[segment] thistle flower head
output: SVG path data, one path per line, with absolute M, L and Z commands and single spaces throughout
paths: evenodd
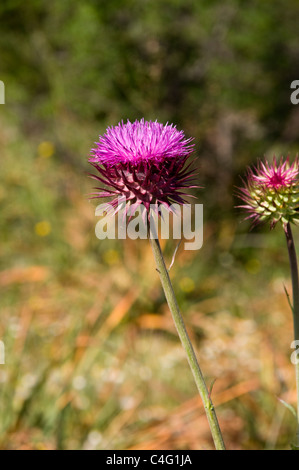
M 190 188 L 195 187 L 191 185 L 194 179 L 194 173 L 186 162 L 193 150 L 192 139 L 186 139 L 183 132 L 178 130 L 171 124 L 164 125 L 160 123 L 142 120 L 133 122 L 120 123 L 116 126 L 108 128 L 105 134 L 101 136 L 92 151 L 89 161 L 97 171 L 97 175 L 89 175 L 104 185 L 96 188 L 97 192 L 92 195 L 96 198 L 110 197 L 114 198 L 110 203 L 115 209 L 118 204 L 118 198 L 122 197 L 127 207 L 136 208 L 142 203 L 148 213 L 152 204 L 157 207 L 161 204 L 168 208 L 173 203 L 183 204 Z
M 246 178 L 243 188 L 239 188 L 238 195 L 246 204 L 239 206 L 247 211 L 248 215 L 247 219 L 252 219 L 254 225 L 263 222 L 269 221 L 272 229 L 279 220 L 285 229 L 288 222 L 299 223 L 299 213 L 297 210 L 299 206 L 299 165 L 298 156 L 291 165 L 288 156 L 285 160 L 282 156 L 278 162 L 274 156 L 272 164 L 260 161 L 256 167 L 248 169 Z

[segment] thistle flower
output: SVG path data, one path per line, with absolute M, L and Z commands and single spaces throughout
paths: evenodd
M 297 156 L 291 166 L 288 156 L 285 160 L 282 156 L 278 163 L 275 156 L 271 165 L 266 161 L 264 163 L 260 161 L 256 167 L 248 169 L 246 180 L 243 188 L 239 188 L 238 196 L 245 202 L 245 205 L 237 206 L 246 210 L 249 214 L 246 219 L 252 219 L 254 225 L 263 222 L 269 222 L 272 229 L 279 220 L 285 229 L 289 222 L 299 223 L 299 213 L 297 210 L 299 206 L 299 162 Z
M 126 214 L 129 207 L 134 210 L 142 204 L 148 213 L 152 204 L 157 209 L 160 203 L 168 209 L 172 203 L 183 204 L 190 188 L 195 187 L 191 185 L 194 178 L 194 173 L 186 163 L 193 150 L 192 139 L 186 139 L 183 132 L 178 130 L 171 124 L 164 125 L 156 122 L 142 120 L 133 122 L 120 123 L 116 126 L 108 128 L 105 134 L 99 138 L 96 147 L 92 149 L 89 161 L 98 172 L 98 175 L 89 175 L 104 185 L 95 189 L 99 191 L 93 194 L 94 198 L 112 197 L 111 205 L 115 211 L 118 205 L 118 198 L 122 197 L 126 206 Z

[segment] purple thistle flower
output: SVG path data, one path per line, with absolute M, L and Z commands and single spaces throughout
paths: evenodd
M 142 120 L 133 122 L 120 123 L 116 126 L 108 128 L 105 134 L 99 138 L 96 147 L 92 149 L 89 161 L 98 172 L 98 175 L 89 175 L 104 186 L 94 188 L 99 191 L 93 194 L 94 198 L 112 197 L 111 206 L 116 210 L 118 203 L 118 198 L 122 197 L 125 202 L 127 212 L 129 207 L 135 209 L 142 204 L 149 213 L 150 205 L 154 205 L 157 210 L 160 204 L 168 209 L 172 203 L 183 204 L 190 188 L 199 187 L 192 185 L 195 175 L 193 170 L 186 163 L 193 150 L 192 139 L 186 139 L 183 132 L 178 130 L 171 124 L 164 125 L 156 122 Z
M 299 223 L 299 217 L 298 209 L 299 205 L 299 162 L 297 156 L 291 166 L 288 156 L 285 160 L 282 156 L 278 163 L 275 156 L 271 165 L 266 161 L 264 163 L 260 161 L 256 167 L 249 168 L 247 172 L 246 180 L 243 188 L 239 188 L 238 194 L 239 198 L 243 200 L 246 205 L 237 206 L 244 209 L 249 213 L 245 220 L 252 219 L 254 225 L 263 222 L 269 221 L 272 229 L 280 220 L 285 230 L 288 222 Z

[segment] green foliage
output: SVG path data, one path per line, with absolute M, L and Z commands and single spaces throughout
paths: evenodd
M 160 2 L 119 0 L 112 2 L 89 0 L 81 3 L 70 0 L 46 3 L 37 1 L 21 2 L 9 0 L 1 4 L 1 74 L 8 83 L 9 102 L 23 112 L 31 120 L 54 120 L 60 112 L 67 112 L 81 120 L 98 120 L 104 125 L 120 119 L 146 117 L 171 120 L 202 137 L 211 120 L 215 121 L 220 113 L 227 110 L 237 111 L 245 109 L 254 111 L 270 137 L 281 138 L 287 117 L 293 109 L 289 101 L 290 81 L 295 79 L 298 68 L 297 25 L 299 10 L 298 2 L 278 0 L 271 4 L 254 1 L 246 3 L 234 0 L 225 3 L 164 0 Z

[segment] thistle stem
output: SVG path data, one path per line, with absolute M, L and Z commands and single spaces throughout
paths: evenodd
M 292 307 L 293 319 L 294 331 L 295 347 L 299 342 L 299 283 L 298 268 L 297 259 L 294 241 L 290 223 L 288 223 L 285 230 L 290 264 L 292 283 L 292 289 L 293 303 Z M 296 378 L 297 400 L 297 419 L 296 442 L 296 446 L 299 446 L 299 362 L 296 358 L 295 365 Z
M 200 368 L 193 348 L 189 337 L 181 314 L 179 308 L 165 263 L 159 241 L 158 236 L 153 237 L 149 236 L 157 268 L 168 305 L 170 310 L 180 339 L 187 356 L 189 364 L 191 369 L 200 395 L 202 400 L 209 424 L 216 450 L 225 450 L 225 446 L 213 404 L 202 373 Z

